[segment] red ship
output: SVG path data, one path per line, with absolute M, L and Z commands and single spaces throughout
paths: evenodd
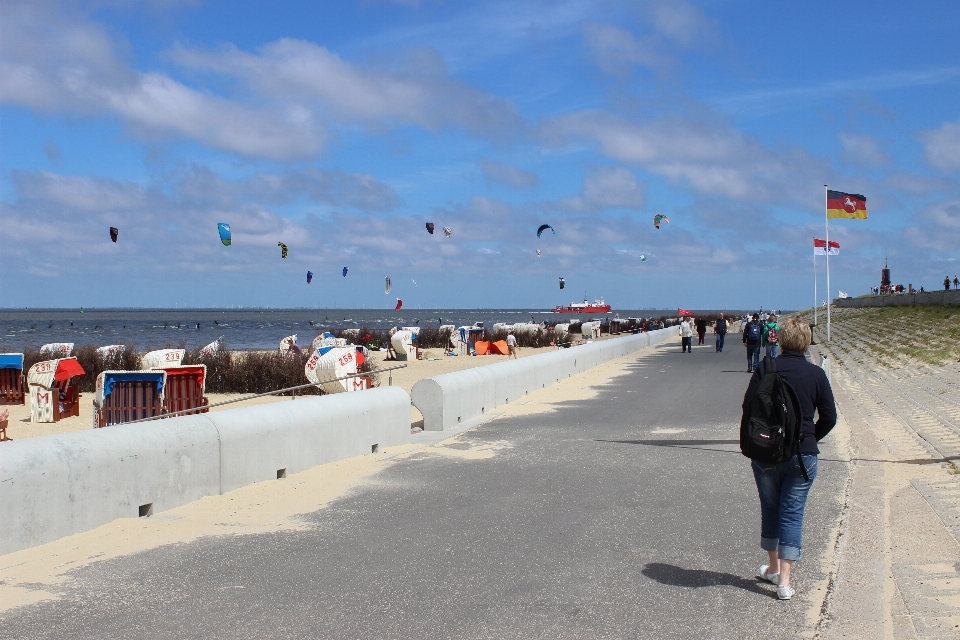
M 564 307 L 559 305 L 551 311 L 555 313 L 581 314 L 602 313 L 609 313 L 611 310 L 611 305 L 605 303 L 603 298 L 596 300 L 590 305 L 585 297 L 582 303 L 573 302 L 568 306 Z

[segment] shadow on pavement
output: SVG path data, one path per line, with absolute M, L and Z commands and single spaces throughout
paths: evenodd
M 660 563 L 648 563 L 641 572 L 645 576 L 665 585 L 698 588 L 716 586 L 731 586 L 769 597 L 776 597 L 776 592 L 762 587 L 759 582 L 731 574 L 713 571 L 692 569 L 686 569 L 672 565 Z

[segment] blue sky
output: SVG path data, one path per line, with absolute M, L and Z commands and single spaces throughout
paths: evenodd
M 813 304 L 812 236 L 823 237 L 823 186 L 866 195 L 870 219 L 830 223 L 842 254 L 831 261 L 833 292 L 863 293 L 877 282 L 886 256 L 896 281 L 933 288 L 960 268 L 960 4 L 883 2 L 639 1 L 446 2 L 426 0 L 303 3 L 177 0 L 62 2 L 4 0 L 0 10 L 0 306 L 376 306 L 465 307 L 549 307 L 588 294 L 623 308 L 803 308 Z M 234 245 L 220 245 L 215 223 L 231 223 Z M 558 233 L 535 238 L 540 223 L 550 223 Z M 658 232 L 651 224 L 656 212 L 671 218 Z M 280 260 L 278 240 L 291 247 L 288 260 Z M 109 226 L 121 229 L 118 244 L 109 241 Z M 382 293 L 385 274 L 394 282 L 390 296 Z

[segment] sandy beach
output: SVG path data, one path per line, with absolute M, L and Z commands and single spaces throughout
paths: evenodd
M 441 348 L 420 350 L 424 359 L 404 362 L 386 361 L 386 353 L 374 352 L 372 356 L 376 369 L 406 364 L 404 368 L 380 374 L 380 385 L 386 386 L 392 373 L 392 385 L 402 388 L 409 393 L 416 382 L 424 378 L 466 369 L 493 364 L 507 360 L 508 356 L 496 355 L 474 356 L 446 356 Z M 25 405 L 7 405 L 3 407 L 10 411 L 7 435 L 14 440 L 92 429 L 93 413 L 92 402 L 94 394 L 87 391 L 80 396 L 80 416 L 67 418 L 55 423 L 31 423 L 29 398 Z M 216 411 L 260 404 L 296 401 L 297 397 L 283 396 L 267 396 L 211 408 Z M 251 394 L 227 394 L 207 393 L 210 405 L 230 400 L 234 400 Z M 518 354 L 521 358 L 551 351 L 556 347 L 520 348 Z M 415 429 L 423 418 L 417 409 L 411 406 L 411 424 Z M 612 339 L 620 336 L 603 335 L 600 340 Z

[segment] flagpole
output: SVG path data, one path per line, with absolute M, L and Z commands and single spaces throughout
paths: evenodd
M 828 202 L 828 185 L 825 184 L 825 221 L 826 243 L 826 275 L 828 295 L 827 300 L 827 335 L 826 339 L 829 343 L 831 339 L 831 302 L 830 273 L 829 260 L 830 250 L 829 231 Z
M 814 324 L 816 327 L 818 315 L 818 302 L 817 285 L 816 262 L 816 246 L 813 253 L 814 275 Z M 816 239 L 814 236 L 814 242 Z

